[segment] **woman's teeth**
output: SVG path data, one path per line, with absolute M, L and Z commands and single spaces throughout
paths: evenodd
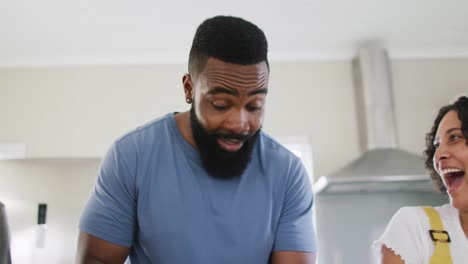
M 445 176 L 445 175 L 458 172 L 463 172 L 463 170 L 458 168 L 446 168 L 448 169 L 443 169 L 441 172 L 441 174 Z

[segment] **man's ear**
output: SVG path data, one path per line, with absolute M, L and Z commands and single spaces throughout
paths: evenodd
M 184 89 L 185 97 L 186 102 L 189 104 L 193 102 L 193 83 L 190 74 L 185 74 L 182 79 Z

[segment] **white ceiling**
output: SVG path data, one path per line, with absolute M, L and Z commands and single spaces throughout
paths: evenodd
M 351 58 L 360 43 L 375 39 L 389 49 L 391 57 L 468 57 L 468 0 L 287 0 L 234 0 L 230 1 L 214 0 L 170 0 L 166 1 L 150 0 L 131 1 L 111 0 L 0 0 L 0 66 L 83 65 L 137 63 L 185 63 L 196 26 L 206 18 L 219 14 L 240 16 L 252 21 L 264 30 L 269 41 L 270 60 L 314 60 Z

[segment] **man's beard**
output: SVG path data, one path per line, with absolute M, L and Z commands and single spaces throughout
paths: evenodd
M 252 134 L 221 133 L 216 131 L 208 131 L 203 128 L 196 115 L 193 104 L 190 111 L 190 120 L 193 136 L 199 151 L 204 168 L 213 178 L 229 179 L 241 176 L 244 171 L 250 162 L 253 148 L 259 136 L 260 128 Z M 216 140 L 221 139 L 233 139 L 242 140 L 243 144 L 241 148 L 234 152 L 227 151 L 221 148 Z

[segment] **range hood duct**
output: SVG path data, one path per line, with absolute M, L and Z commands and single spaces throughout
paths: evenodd
M 379 46 L 368 46 L 360 49 L 352 62 L 356 100 L 358 124 L 360 139 L 360 146 L 363 151 L 361 156 L 349 164 L 328 176 L 321 176 L 314 185 L 314 193 L 373 192 L 399 192 L 404 191 L 415 192 L 432 192 L 434 189 L 429 176 L 425 170 L 422 156 L 415 155 L 398 148 L 395 123 L 393 93 L 390 63 L 387 51 Z

